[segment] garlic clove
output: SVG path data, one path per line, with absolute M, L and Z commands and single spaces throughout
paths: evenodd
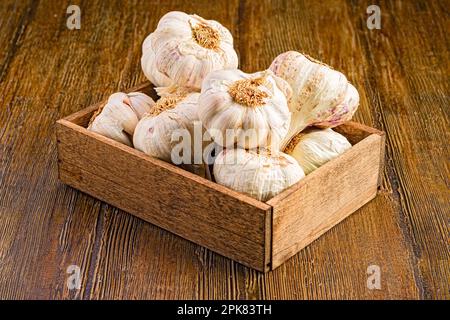
M 164 120 L 168 118 L 162 117 L 157 118 L 155 117 L 144 117 L 137 125 L 133 139 L 133 143 L 136 149 L 150 155 L 166 161 L 170 161 L 171 144 L 167 143 L 170 139 L 170 133 L 177 128 L 176 123 L 165 121 Z
M 152 42 L 154 35 L 150 34 L 144 41 L 142 48 L 143 53 L 141 59 L 141 64 L 144 75 L 156 86 L 164 87 L 165 86 L 169 86 L 173 85 L 173 81 L 167 76 L 163 73 L 158 70 L 157 65 L 156 54 L 156 50 L 153 45 Z
M 289 85 L 281 79 L 275 77 L 271 71 L 266 71 L 249 74 L 237 70 L 222 70 L 211 72 L 203 82 L 199 103 L 198 112 L 199 118 L 216 143 L 225 147 L 231 147 L 235 145 L 244 148 L 255 148 L 279 143 L 285 136 L 289 128 L 290 114 L 285 93 L 289 92 Z M 278 86 L 282 83 L 282 89 Z
M 351 146 L 350 142 L 342 135 L 330 129 L 309 129 L 296 135 L 290 142 L 284 151 L 288 154 L 294 157 L 307 175 L 327 162 L 337 157 L 352 147 Z
M 131 135 L 132 135 L 139 119 L 135 112 L 130 106 L 130 102 L 127 95 L 124 93 L 115 93 L 109 97 L 107 105 L 102 110 L 103 115 L 116 120 L 116 123 L 120 124 L 124 131 Z
M 154 105 L 155 103 L 152 98 L 142 93 L 138 92 L 132 92 L 127 94 L 129 99 L 128 98 L 129 103 L 127 103 L 133 110 L 139 119 L 141 119 L 145 114 L 149 112 Z
M 278 88 L 283 92 L 285 96 L 288 101 L 290 100 L 293 94 L 293 92 L 291 86 L 283 79 L 273 74 L 272 76 Z
M 342 123 L 351 119 L 359 104 L 359 95 L 355 87 L 351 85 L 343 74 L 316 60 L 300 53 L 294 51 L 290 51 L 279 55 L 272 63 L 270 68 L 275 74 L 288 82 L 293 90 L 293 94 L 289 102 L 289 107 L 292 113 L 292 119 L 289 131 L 281 146 L 285 147 L 292 138 L 308 126 L 316 125 L 323 127 L 334 127 Z
M 229 31 L 218 22 L 211 20 L 206 20 L 196 15 L 191 15 L 181 12 L 169 12 L 161 18 L 155 31 L 148 36 L 143 42 L 141 63 L 144 74 L 156 87 L 166 87 L 175 86 L 186 87 L 192 90 L 200 90 L 203 79 L 211 71 L 231 68 L 235 69 L 238 65 L 238 58 L 233 46 L 233 39 Z
M 128 94 L 118 92 L 111 95 L 108 99 L 107 103 L 98 110 L 92 117 L 87 129 L 108 137 L 112 139 L 126 144 L 131 146 L 131 140 L 126 134 L 132 136 L 139 119 L 146 113 L 150 111 L 154 104 L 154 102 L 151 98 L 144 94 L 139 92 L 135 92 Z
M 273 197 L 294 184 L 304 177 L 304 172 L 298 164 L 295 159 L 288 155 L 280 152 L 273 154 L 266 150 L 261 150 L 257 151 L 238 148 L 236 149 L 226 149 L 221 152 L 215 160 L 213 172 L 216 182 L 232 189 L 246 194 L 261 201 L 267 201 Z

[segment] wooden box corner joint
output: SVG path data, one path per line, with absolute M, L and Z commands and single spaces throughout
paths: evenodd
M 383 170 L 385 137 L 383 132 L 355 122 L 349 122 L 334 129 L 347 137 L 352 144 L 352 148 L 313 172 L 293 186 L 266 202 L 259 201 L 193 174 L 173 165 L 146 155 L 137 150 L 87 130 L 86 126 L 92 114 L 102 103 L 89 107 L 57 121 L 58 166 L 60 180 L 71 186 L 140 218 L 243 264 L 263 272 L 274 269 L 376 196 Z M 147 92 L 152 89 L 150 82 L 128 90 Z

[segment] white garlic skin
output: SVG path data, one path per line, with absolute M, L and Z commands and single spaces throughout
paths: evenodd
M 108 99 L 107 103 L 104 105 L 99 114 L 95 115 L 87 129 L 132 147 L 131 137 L 133 136 L 136 125 L 143 115 L 151 110 L 155 103 L 151 97 L 139 92 L 124 93 L 118 92 L 111 95 Z
M 292 97 L 289 101 L 289 106 L 292 113 L 291 127 L 287 136 L 283 143 L 283 147 L 298 133 L 308 126 L 312 125 L 324 128 L 331 128 L 350 120 L 355 112 L 359 104 L 359 95 L 355 87 L 349 83 L 345 75 L 316 60 L 295 51 L 289 51 L 279 55 L 271 64 L 270 69 L 278 76 L 287 81 L 290 85 L 293 91 Z
M 258 153 L 254 151 L 238 148 L 234 149 L 225 149 L 219 154 L 215 160 L 213 172 L 216 182 L 232 189 L 236 191 L 244 193 L 260 201 L 266 201 L 283 191 L 297 182 L 305 176 L 303 171 L 294 158 L 284 153 L 278 152 L 274 155 L 267 153 Z
M 283 80 L 268 70 L 251 74 L 247 74 L 239 70 L 222 70 L 211 72 L 204 80 L 199 101 L 199 118 L 216 143 L 224 147 L 231 147 L 236 146 L 248 149 L 278 144 L 284 138 L 288 131 L 291 115 L 287 104 L 287 100 L 291 93 L 290 86 Z M 237 81 L 258 79 L 262 77 L 266 80 L 256 88 L 267 95 L 260 106 L 250 106 L 239 103 L 230 94 L 229 90 Z M 243 139 L 250 132 L 257 132 L 253 139 Z M 235 129 L 234 133 L 226 139 L 228 129 Z
M 161 18 L 155 31 L 148 36 L 143 42 L 141 64 L 145 76 L 157 87 L 168 87 L 173 85 L 190 88 L 199 91 L 204 77 L 211 71 L 230 68 L 238 68 L 238 58 L 233 46 L 233 39 L 231 34 L 226 28 L 216 21 L 212 20 L 206 20 L 196 15 L 189 15 L 183 12 L 174 11 L 166 14 Z M 216 47 L 210 48 L 200 44 L 194 36 L 194 28 L 201 25 L 210 28 L 218 37 Z
M 300 133 L 297 138 L 293 139 L 295 146 L 287 146 L 289 150 L 285 150 L 285 152 L 294 157 L 307 175 L 329 161 L 337 157 L 352 147 L 349 141 L 342 135 L 330 129 L 312 129 L 304 133 Z
M 169 162 L 171 161 L 171 153 L 174 146 L 180 141 L 172 141 L 172 135 L 175 130 L 188 130 L 193 140 L 193 128 L 194 122 L 198 120 L 197 110 L 199 93 L 189 93 L 172 108 L 164 111 L 155 116 L 149 114 L 143 117 L 139 122 L 136 127 L 133 138 L 133 143 L 135 148 L 149 155 L 163 160 Z

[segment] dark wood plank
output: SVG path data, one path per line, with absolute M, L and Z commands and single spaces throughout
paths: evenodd
M 2 19 L 0 19 L 0 30 L 3 30 L 0 34 L 0 44 L 3 49 L 0 53 L 0 83 L 2 83 L 18 51 L 23 43 L 23 38 L 27 31 L 27 29 L 35 15 L 37 6 L 36 2 L 30 1 L 2 1 L 0 4 L 0 12 L 2 12 Z
M 81 84 L 71 68 L 84 65 L 81 57 L 70 59 L 69 50 L 72 40 L 65 26 L 65 11 L 67 6 L 63 3 L 13 2 L 1 1 L 1 43 L 2 53 L 0 83 L 1 106 L 0 111 L 0 141 L 1 147 L 0 186 L 0 298 L 82 298 L 87 291 L 88 273 L 91 257 L 95 255 L 95 238 L 98 214 L 101 204 L 88 197 L 74 192 L 58 181 L 56 168 L 55 145 L 53 128 L 56 120 L 61 117 L 62 105 L 72 106 L 73 112 L 79 103 L 86 103 L 78 99 L 80 94 L 73 94 L 73 89 L 79 88 Z M 66 268 L 75 263 L 81 268 L 82 286 L 79 291 L 69 291 L 66 285 Z M 21 17 L 15 26 L 15 16 Z M 10 39 L 3 40 L 10 33 Z
M 267 291 L 265 296 L 284 298 L 342 298 L 348 296 L 371 298 L 396 297 L 411 298 L 418 297 L 419 293 L 415 279 L 413 260 L 406 254 L 392 255 L 392 252 L 407 252 L 409 247 L 398 224 L 396 199 L 388 192 L 384 191 L 375 199 L 269 275 L 262 290 Z M 239 42 L 241 50 L 248 53 L 241 62 L 244 70 L 253 71 L 268 67 L 275 56 L 287 50 L 295 50 L 306 53 L 345 73 L 350 81 L 355 84 L 361 95 L 361 104 L 355 116 L 356 121 L 380 128 L 374 117 L 371 98 L 364 86 L 367 75 L 364 64 L 360 63 L 366 53 L 359 41 L 358 33 L 370 32 L 361 22 L 353 23 L 350 14 L 362 19 L 366 17 L 366 7 L 361 4 L 359 11 L 351 12 L 351 4 L 345 1 L 328 1 L 324 2 L 302 1 L 265 2 L 257 7 L 248 0 L 241 9 L 242 20 L 241 24 L 246 36 Z M 383 275 L 391 279 L 402 278 L 404 282 L 403 287 L 382 282 L 384 286 L 389 286 L 389 290 L 372 291 L 366 287 L 367 267 L 373 264 L 379 265 L 383 271 Z M 389 226 L 389 230 L 380 228 L 380 223 Z M 288 286 L 283 281 L 287 276 L 291 280 Z M 390 189 L 385 178 L 383 189 Z M 364 239 L 364 244 L 360 242 L 355 243 L 354 239 Z M 360 249 L 364 246 L 366 251 Z
M 93 0 L 81 3 L 82 29 L 71 31 L 65 27 L 67 3 L 52 1 L 5 1 L 0 2 L 0 212 L 0 298 L 273 298 L 449 298 L 448 203 L 449 169 L 448 132 L 448 1 L 378 1 L 382 11 L 382 30 L 368 30 L 366 24 L 368 3 L 363 1 L 241 1 L 214 3 L 207 1 L 110 2 Z M 278 53 L 293 49 L 306 52 L 344 72 L 359 90 L 362 102 L 354 120 L 379 128 L 387 132 L 387 161 L 380 194 L 374 200 L 271 273 L 263 275 L 153 226 L 63 185 L 57 179 L 54 125 L 56 120 L 104 99 L 112 92 L 130 87 L 145 80 L 139 65 L 141 41 L 154 28 L 162 13 L 177 9 L 220 20 L 233 33 L 243 69 L 248 72 L 266 68 Z M 82 286 L 80 291 L 68 290 L 66 269 L 71 264 L 80 265 L 82 274 Z M 382 272 L 382 290 L 368 290 L 366 269 L 371 264 L 380 265 Z
M 423 298 L 449 298 L 450 251 L 448 249 L 450 209 L 448 205 L 450 178 L 448 162 L 449 154 L 448 143 L 450 136 L 448 98 L 449 88 L 448 1 L 384 1 L 380 3 L 383 14 L 383 26 L 379 32 L 362 32 L 359 38 L 365 54 L 362 64 L 367 66 L 367 90 L 372 97 L 372 108 L 377 117 L 378 124 L 387 134 L 388 179 L 391 185 L 392 196 L 399 205 L 397 214 L 400 227 L 411 252 L 417 285 Z M 353 13 L 363 10 L 362 4 L 356 2 L 351 11 L 354 18 Z M 363 23 L 362 18 L 353 19 L 354 23 Z

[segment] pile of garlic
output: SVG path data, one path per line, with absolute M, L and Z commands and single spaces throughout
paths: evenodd
M 267 201 L 322 165 L 349 149 L 351 145 L 346 138 L 331 129 L 351 119 L 359 104 L 359 94 L 343 74 L 301 53 L 290 51 L 279 55 L 272 63 L 269 70 L 248 74 L 238 69 L 238 59 L 230 32 L 217 21 L 207 20 L 195 15 L 174 11 L 162 16 L 155 31 L 143 41 L 141 63 L 144 74 L 153 84 L 160 98 L 156 103 L 149 97 L 141 93 L 116 93 L 111 96 L 105 106 L 94 115 L 88 129 L 135 148 L 151 156 L 176 164 L 195 164 L 208 168 L 213 165 L 213 176 L 206 174 L 218 183 L 262 201 Z M 188 132 L 189 148 L 178 151 L 180 132 Z M 181 159 L 174 159 L 174 154 L 181 154 Z
M 216 182 L 240 192 L 245 193 L 261 201 L 266 201 L 297 182 L 304 177 L 303 171 L 297 162 L 293 158 L 279 150 L 280 143 L 287 133 L 289 128 L 291 118 L 288 103 L 290 92 L 289 84 L 269 71 L 259 72 L 252 74 L 247 74 L 239 70 L 220 70 L 211 73 L 204 79 L 198 105 L 198 113 L 203 125 L 211 136 L 215 143 L 225 148 L 216 158 L 213 171 Z

